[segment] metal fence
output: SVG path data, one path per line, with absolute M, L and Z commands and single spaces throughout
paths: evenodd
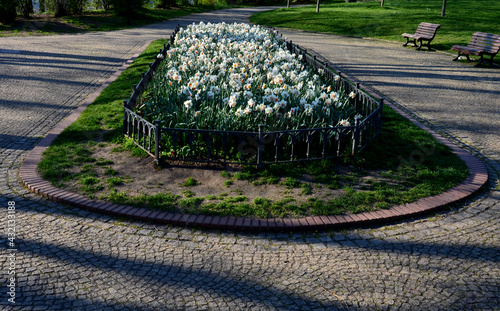
M 337 92 L 341 91 L 347 94 L 354 92 L 354 97 L 351 102 L 357 113 L 364 117 L 356 118 L 354 124 L 347 126 L 307 129 L 272 131 L 268 132 L 262 124 L 254 131 L 221 131 L 194 129 L 170 128 L 160 127 L 160 120 L 151 123 L 132 111 L 163 58 L 158 56 L 143 76 L 138 85 L 134 85 L 134 92 L 128 101 L 124 101 L 124 134 L 133 139 L 136 144 L 159 162 L 173 160 L 178 161 L 212 163 L 255 165 L 259 167 L 265 164 L 317 160 L 344 157 L 353 157 L 381 132 L 383 100 L 359 83 L 354 83 L 349 80 L 348 76 L 333 68 L 326 59 L 318 60 L 319 55 L 313 55 L 299 46 L 282 40 L 290 51 L 303 57 L 303 61 L 316 68 L 322 69 L 327 79 L 333 81 Z M 159 53 L 164 57 L 170 47 L 170 42 Z M 171 37 L 171 44 L 179 28 L 178 26 Z

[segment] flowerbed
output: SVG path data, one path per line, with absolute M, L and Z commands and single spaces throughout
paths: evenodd
M 158 161 L 167 160 L 248 164 L 260 166 L 267 163 L 272 163 L 323 159 L 352 156 L 362 149 L 381 131 L 382 100 L 364 92 L 359 83 L 355 84 L 346 79 L 345 75 L 338 74 L 301 48 L 282 39 L 272 31 L 255 26 L 243 24 L 201 24 L 176 29 L 170 41 L 156 58 L 128 101 L 124 101 L 124 134 Z
M 202 23 L 179 29 L 174 42 L 157 70 L 136 111 L 140 115 L 151 122 L 159 119 L 163 128 L 203 129 L 225 131 L 257 131 L 259 123 L 265 125 L 265 130 L 270 131 L 349 126 L 353 123 L 356 112 L 349 102 L 355 94 L 346 94 L 334 91 L 333 81 L 328 84 L 322 76 L 323 71 L 307 66 L 301 61 L 302 55 L 291 54 L 286 48 L 286 43 L 275 36 L 270 30 L 245 24 L 207 24 Z

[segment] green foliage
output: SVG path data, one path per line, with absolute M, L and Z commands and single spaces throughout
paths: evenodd
M 143 7 L 146 2 L 146 0 L 109 0 L 109 2 L 113 8 L 118 14 L 118 15 L 125 16 L 129 18 L 131 18 L 137 13 L 137 9 L 139 9 Z
M 182 185 L 185 187 L 191 187 L 201 184 L 193 178 L 191 177 L 190 177 L 186 179 Z
M 17 15 L 16 8 L 18 1 L 16 0 L 0 0 L 0 23 L 5 24 L 9 24 L 13 23 Z
M 118 177 L 110 177 L 106 179 L 106 185 L 107 183 L 108 187 L 112 187 L 113 186 L 122 184 L 123 182 L 122 178 Z

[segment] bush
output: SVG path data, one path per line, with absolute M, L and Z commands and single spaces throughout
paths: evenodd
M 47 0 L 45 4 L 50 9 L 55 11 L 55 17 L 60 17 L 70 15 L 77 15 L 82 13 L 87 3 L 87 0 Z
M 131 17 L 133 16 L 135 11 L 140 8 L 144 5 L 146 1 L 144 0 L 110 0 L 109 2 L 111 3 L 114 9 L 119 15 L 124 16 Z
M 16 7 L 18 3 L 17 0 L 0 0 L 0 23 L 5 24 L 9 24 L 13 23 L 17 15 L 16 11 Z

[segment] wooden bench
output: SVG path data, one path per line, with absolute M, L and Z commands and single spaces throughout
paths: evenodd
M 412 34 L 405 33 L 401 35 L 407 39 L 406 43 L 402 46 L 407 46 L 411 41 L 417 48 L 417 40 L 419 43 L 419 45 L 417 49 L 418 50 L 422 49 L 423 41 L 427 41 L 426 45 L 430 51 L 430 43 L 434 38 L 438 29 L 440 28 L 440 24 L 435 24 L 423 22 L 417 27 L 416 33 Z
M 470 43 L 466 47 L 458 45 L 452 46 L 451 49 L 458 52 L 458 56 L 452 60 L 457 61 L 462 55 L 466 56 L 468 61 L 470 62 L 470 58 L 469 55 L 473 55 L 481 57 L 479 61 L 475 66 L 480 66 L 484 59 L 483 60 L 484 55 L 488 55 L 492 57 L 489 59 L 490 67 L 494 66 L 493 65 L 493 59 L 495 55 L 499 52 L 500 48 L 500 35 L 488 33 L 481 32 L 477 32 L 473 34 Z

